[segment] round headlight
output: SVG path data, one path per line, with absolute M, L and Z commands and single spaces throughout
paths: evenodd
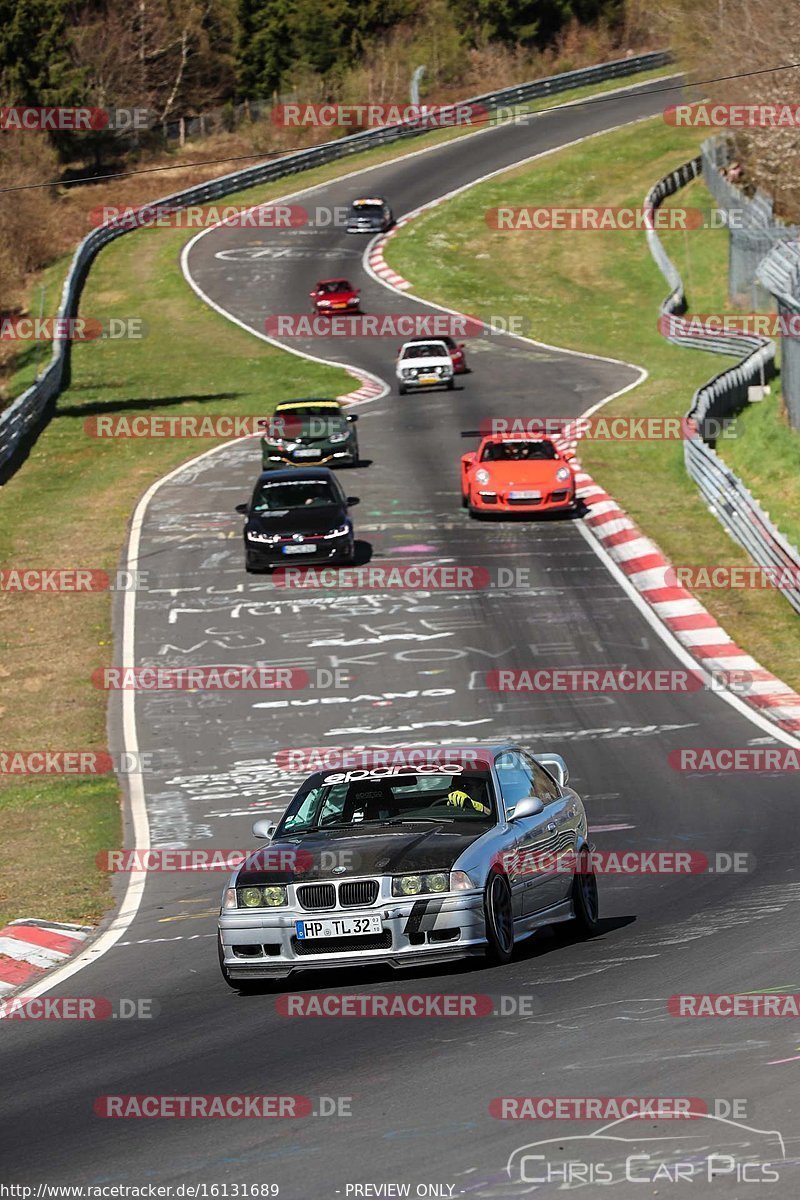
M 484 485 L 488 484 L 490 480 L 489 472 L 484 469 L 479 469 L 476 473 L 476 480 L 479 484 Z
M 556 475 L 556 479 L 561 482 L 566 482 L 570 477 L 570 473 L 569 469 L 565 467 L 562 467 L 557 470 Z
M 271 886 L 263 888 L 264 901 L 267 906 L 275 907 L 286 904 L 286 889 L 281 886 Z
M 256 887 L 247 887 L 242 889 L 241 896 L 243 905 L 249 907 L 260 907 L 262 903 L 261 890 Z
M 422 892 L 422 878 L 418 875 L 408 875 L 400 878 L 399 883 L 399 889 L 402 895 L 414 895 Z
M 448 876 L 443 873 L 436 873 L 428 876 L 428 890 L 431 892 L 442 892 L 448 890 Z

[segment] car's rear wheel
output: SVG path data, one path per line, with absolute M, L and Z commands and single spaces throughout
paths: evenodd
M 588 852 L 584 850 L 579 853 L 576 873 L 573 878 L 571 897 L 573 908 L 573 919 L 569 927 L 585 936 L 593 936 L 599 929 L 599 900 L 596 875 L 589 862 Z
M 499 873 L 493 873 L 488 880 L 484 895 L 484 911 L 487 943 L 486 956 L 492 962 L 498 964 L 508 963 L 513 955 L 514 943 L 513 916 L 511 892 L 506 877 Z

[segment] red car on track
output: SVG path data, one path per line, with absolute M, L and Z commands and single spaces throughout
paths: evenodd
M 485 513 L 529 513 L 573 509 L 576 503 L 574 474 L 568 463 L 574 456 L 571 451 L 560 451 L 551 439 L 498 434 L 484 437 L 476 451 L 464 454 L 461 460 L 461 484 L 462 504 L 474 516 Z
M 469 369 L 466 362 L 465 353 L 465 343 L 457 343 L 451 336 L 446 336 L 441 339 L 447 347 L 452 361 L 455 374 L 463 374 L 468 373 Z
M 345 279 L 320 280 L 310 294 L 315 314 L 322 315 L 330 315 L 334 313 L 354 313 L 360 311 L 360 290 L 355 288 Z

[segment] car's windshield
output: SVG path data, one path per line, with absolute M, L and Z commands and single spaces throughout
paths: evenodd
M 353 203 L 351 211 L 356 214 L 361 214 L 365 213 L 372 214 L 381 213 L 383 208 L 382 202 L 375 200 L 361 200 Z
M 481 457 L 481 461 L 551 460 L 558 458 L 553 442 L 547 440 L 526 442 L 522 441 L 508 441 L 489 443 L 484 447 Z
M 320 283 L 318 291 L 323 294 L 330 294 L 345 291 L 351 291 L 352 289 L 348 281 L 344 280 L 337 280 Z
M 318 507 L 337 504 L 339 500 L 330 482 L 323 480 L 293 480 L 278 482 L 266 482 L 259 485 L 254 495 L 252 508 L 256 512 L 274 512 L 302 508 Z
M 443 342 L 432 342 L 430 343 L 419 343 L 405 347 L 402 355 L 403 359 L 434 357 L 447 357 L 447 350 Z
M 288 418 L 295 418 L 306 419 L 310 417 L 316 417 L 330 419 L 343 418 L 340 409 L 336 406 L 315 405 L 311 404 L 307 406 L 288 408 L 276 408 L 276 415 Z
M 365 827 L 365 832 L 371 827 L 420 823 L 427 824 L 462 822 L 488 827 L 495 823 L 496 807 L 488 771 L 462 771 L 427 773 L 411 771 L 400 774 L 388 774 L 363 770 L 314 776 L 303 787 L 290 805 L 274 836 L 311 832 L 323 828 Z

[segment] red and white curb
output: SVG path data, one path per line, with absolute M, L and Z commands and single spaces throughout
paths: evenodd
M 372 272 L 380 279 L 390 284 L 399 290 L 406 290 L 414 286 L 388 266 L 384 258 L 383 250 L 390 238 L 411 219 L 407 217 L 397 221 L 390 231 L 380 237 L 370 249 L 367 256 L 367 261 Z
M 674 575 L 670 562 L 654 542 L 642 534 L 634 522 L 608 493 L 573 459 L 571 465 L 576 479 L 576 494 L 589 510 L 583 520 L 586 527 L 673 636 L 709 673 L 746 672 L 747 687 L 737 694 L 752 707 L 786 731 L 794 733 L 800 730 L 800 696 L 733 642 L 725 630 L 699 601 L 686 589 L 673 583 Z M 558 440 L 559 448 L 575 451 L 576 441 L 567 437 Z
M 337 396 L 338 400 L 345 404 L 358 404 L 375 398 L 385 393 L 387 386 L 372 376 L 361 372 L 351 367 L 347 367 L 349 373 L 362 382 L 360 387 L 350 392 Z
M 82 946 L 93 929 L 88 926 L 48 922 L 34 919 L 18 919 L 0 930 L 0 995 L 26 984 L 36 982 L 48 970 L 63 963 Z

